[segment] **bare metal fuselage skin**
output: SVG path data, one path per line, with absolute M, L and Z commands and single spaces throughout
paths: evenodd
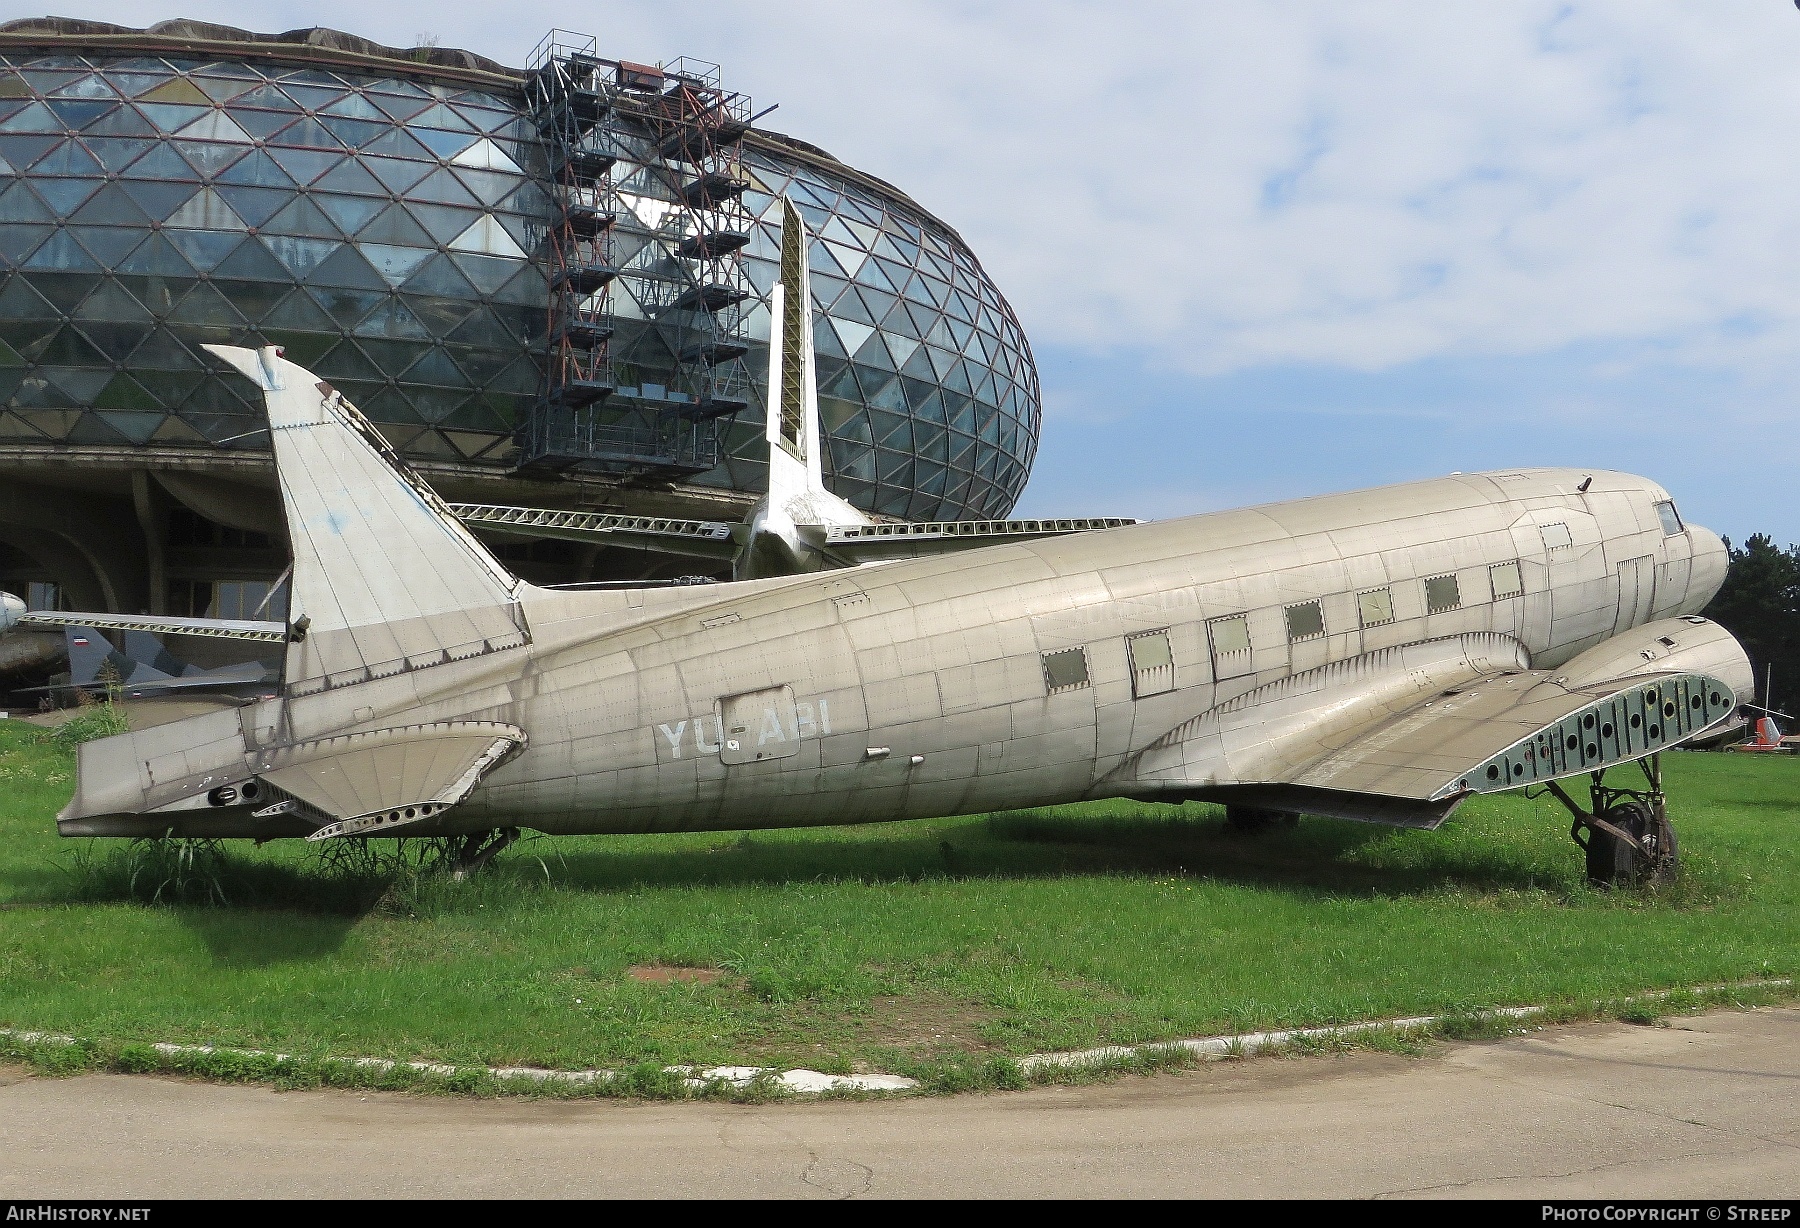
M 447 834 L 521 825 L 553 833 L 611 833 L 755 828 L 881 821 L 1060 803 L 1101 796 L 1201 796 L 1232 773 L 1194 749 L 1174 786 L 1133 765 L 1182 725 L 1290 678 L 1323 677 L 1373 661 L 1422 693 L 1435 683 L 1400 655 L 1408 645 L 1469 644 L 1545 671 L 1612 643 L 1648 662 L 1660 651 L 1654 623 L 1699 613 L 1721 583 L 1727 558 L 1719 538 L 1695 526 L 1668 533 L 1655 506 L 1669 497 L 1657 484 L 1623 474 L 1533 470 L 1462 476 L 830 573 L 691 588 L 580 592 L 519 588 L 526 643 L 466 659 L 198 718 L 191 738 L 254 754 L 259 746 L 399 727 L 482 721 L 526 731 L 528 744 L 451 809 L 393 834 Z M 155 815 L 131 801 L 129 786 L 88 787 L 105 742 L 85 749 L 82 791 L 61 818 L 65 834 L 306 835 L 317 825 L 230 805 Z M 1700 662 L 1742 696 L 1750 681 L 1733 642 Z M 1133 650 L 1131 637 L 1161 631 L 1169 659 Z

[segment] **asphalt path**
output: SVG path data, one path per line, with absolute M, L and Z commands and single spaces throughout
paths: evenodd
M 1800 1194 L 1800 1008 L 1710 1014 L 1651 1028 L 1608 1023 L 1546 1029 L 1499 1041 L 1443 1045 L 1424 1058 L 1368 1053 L 1214 1063 L 1195 1071 L 983 1096 L 770 1104 L 481 1101 L 355 1092 L 287 1092 L 138 1076 L 33 1077 L 16 1068 L 0 1071 L 0 1198 L 329 1196 L 408 1197 L 989 1197 L 1096 1196 L 1792 1198 Z

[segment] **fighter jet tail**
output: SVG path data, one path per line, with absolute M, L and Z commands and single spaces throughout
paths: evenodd
M 259 386 L 264 395 L 294 562 L 289 619 L 292 632 L 285 669 L 288 695 L 297 696 L 522 645 L 529 639 L 518 601 L 520 583 L 467 531 L 431 489 L 397 456 L 366 418 L 327 383 L 282 356 L 277 348 L 206 347 Z

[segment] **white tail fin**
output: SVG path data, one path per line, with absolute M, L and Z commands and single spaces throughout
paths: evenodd
M 290 694 L 298 695 L 516 646 L 527 641 L 516 599 L 519 583 L 461 524 L 422 480 L 396 455 L 361 413 L 318 377 L 281 357 L 277 348 L 206 347 L 263 389 L 293 557 L 290 622 L 304 637 L 289 646 L 286 676 Z
M 822 445 L 816 377 L 806 226 L 794 203 L 784 198 L 780 279 L 770 296 L 771 333 L 766 436 L 769 447 L 768 506 L 791 517 L 796 524 L 869 524 L 869 518 L 825 489 L 822 474 Z

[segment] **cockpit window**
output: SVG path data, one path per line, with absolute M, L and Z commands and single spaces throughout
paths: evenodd
M 1684 526 L 1672 501 L 1662 501 L 1655 504 L 1656 509 L 1665 535 L 1676 535 L 1684 532 Z

